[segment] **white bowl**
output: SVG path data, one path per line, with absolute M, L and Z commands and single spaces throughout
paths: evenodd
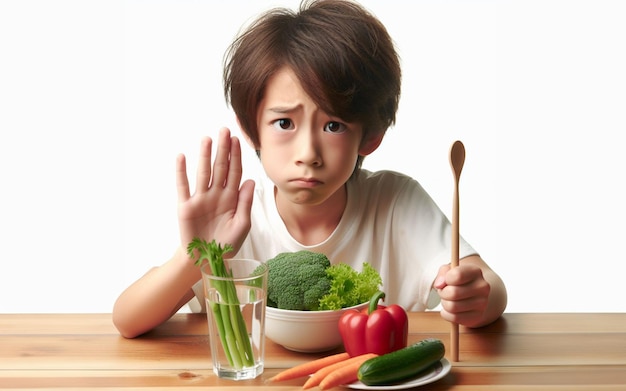
M 300 311 L 279 309 L 267 306 L 266 311 L 265 331 L 266 337 L 288 349 L 293 351 L 310 353 L 327 351 L 336 348 L 342 344 L 342 340 L 338 326 L 339 317 L 348 309 L 355 309 L 360 310 L 368 306 L 368 302 L 359 305 L 335 311 Z

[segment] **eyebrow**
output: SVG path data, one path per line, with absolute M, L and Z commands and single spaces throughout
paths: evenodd
M 300 108 L 300 104 L 293 106 L 281 106 L 271 107 L 266 110 L 266 111 L 274 113 L 284 114 L 287 113 L 291 113 L 295 111 Z

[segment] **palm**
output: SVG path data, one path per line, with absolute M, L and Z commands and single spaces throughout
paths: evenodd
M 203 142 L 197 176 L 196 191 L 190 196 L 184 157 L 179 158 L 177 169 L 177 180 L 179 204 L 178 209 L 179 226 L 181 238 L 181 245 L 186 246 L 195 236 L 210 241 L 214 239 L 219 243 L 232 245 L 235 252 L 239 249 L 250 227 L 250 213 L 253 185 L 251 181 L 244 182 L 240 190 L 241 174 L 241 159 L 239 141 L 235 138 L 230 138 L 228 131 L 221 131 L 217 154 L 213 167 L 211 167 L 211 149 L 212 141 L 209 137 Z
M 188 243 L 195 237 L 200 237 L 209 240 L 215 239 L 219 243 L 227 243 L 231 244 L 236 243 L 243 234 L 244 236 L 249 227 L 243 219 L 238 219 L 236 212 L 238 193 L 229 196 L 231 198 L 221 197 L 216 197 L 210 194 L 206 193 L 204 194 L 196 194 L 187 201 L 179 205 L 179 221 L 182 243 Z

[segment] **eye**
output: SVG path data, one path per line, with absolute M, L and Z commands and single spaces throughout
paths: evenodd
M 291 120 L 286 118 L 282 118 L 275 121 L 271 124 L 278 130 L 291 130 L 294 128 Z
M 335 121 L 331 121 L 326 124 L 324 128 L 324 131 L 331 133 L 335 133 L 336 134 L 345 132 L 348 128 L 343 124 L 339 122 Z

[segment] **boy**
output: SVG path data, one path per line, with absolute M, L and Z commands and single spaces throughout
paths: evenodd
M 506 289 L 500 278 L 462 238 L 460 245 L 460 266 L 450 270 L 450 223 L 417 181 L 402 174 L 388 171 L 372 172 L 361 169 L 363 159 L 378 148 L 388 128 L 394 124 L 400 93 L 401 70 L 392 40 L 382 24 L 358 4 L 343 0 L 305 1 L 297 12 L 277 8 L 261 16 L 235 40 L 227 52 L 224 74 L 225 96 L 235 112 L 247 143 L 256 150 L 267 177 L 242 183 L 241 149 L 239 140 L 224 128 L 219 133 L 215 160 L 211 166 L 213 139 L 202 140 L 195 193 L 190 192 L 184 155 L 177 158 L 178 215 L 181 242 L 173 257 L 161 266 L 152 269 L 122 293 L 114 305 L 113 321 L 122 335 L 129 338 L 145 333 L 168 319 L 195 295 L 203 305 L 200 270 L 186 254 L 187 245 L 195 236 L 231 245 L 235 248 L 230 256 L 267 260 L 281 252 L 307 250 L 324 253 L 334 263 L 345 262 L 359 271 L 364 261 L 370 263 L 381 275 L 387 302 L 399 304 L 412 312 L 434 307 L 440 298 L 442 318 L 471 327 L 478 327 L 492 322 L 502 314 L 506 305 Z

